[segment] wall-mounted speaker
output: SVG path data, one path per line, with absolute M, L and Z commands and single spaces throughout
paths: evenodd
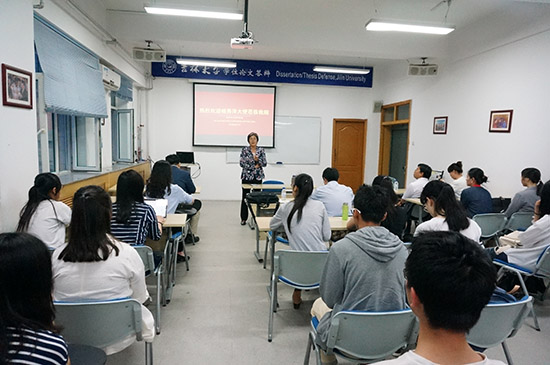
M 438 74 L 438 65 L 434 64 L 428 64 L 424 65 L 420 64 L 410 64 L 408 70 L 408 75 L 411 76 L 434 76 Z
M 373 106 L 373 113 L 380 113 L 382 109 L 383 103 L 383 101 L 374 101 Z
M 163 50 L 154 49 L 140 48 L 133 48 L 132 51 L 133 59 L 140 61 L 149 62 L 164 62 L 166 59 L 166 52 Z

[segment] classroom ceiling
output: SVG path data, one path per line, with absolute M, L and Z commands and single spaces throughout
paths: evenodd
M 145 40 L 151 40 L 172 55 L 237 59 L 248 59 L 333 64 L 357 66 L 372 66 L 393 60 L 408 60 L 415 63 L 421 57 L 429 57 L 430 61 L 438 62 L 452 57 L 454 45 L 462 37 L 475 37 L 480 44 L 487 35 L 487 42 L 491 42 L 502 33 L 508 32 L 511 26 L 515 29 L 525 22 L 525 16 L 550 13 L 550 0 L 454 0 L 450 1 L 432 0 L 249 0 L 249 29 L 259 42 L 250 50 L 235 50 L 230 47 L 230 38 L 240 36 L 243 26 L 242 21 L 221 20 L 168 16 L 146 14 L 143 8 L 144 2 L 132 0 L 104 0 L 91 2 L 84 0 L 65 0 L 78 5 L 95 17 L 129 51 L 134 47 L 145 47 Z M 454 25 L 457 30 L 446 36 L 394 33 L 366 32 L 365 25 L 370 18 L 415 21 Z M 243 10 L 244 0 L 175 0 L 159 1 L 151 0 L 149 4 L 181 6 L 196 5 Z M 471 33 L 485 24 L 493 25 L 494 31 Z M 501 29 L 497 24 L 499 19 L 506 23 Z

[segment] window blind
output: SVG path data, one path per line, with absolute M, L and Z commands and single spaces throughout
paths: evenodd
M 98 57 L 58 29 L 41 18 L 35 15 L 34 24 L 35 47 L 44 76 L 44 93 L 46 110 L 55 113 L 88 117 L 104 118 L 108 116 L 104 89 L 102 81 L 102 74 Z
M 123 75 L 121 75 L 121 84 L 119 90 L 115 92 L 116 96 L 121 99 L 128 101 L 133 101 L 133 84 L 132 80 L 128 78 Z

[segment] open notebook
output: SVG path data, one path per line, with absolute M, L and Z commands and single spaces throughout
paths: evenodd
M 145 199 L 144 202 L 149 205 L 153 207 L 157 216 L 166 217 L 167 213 L 167 206 L 168 202 L 167 199 Z

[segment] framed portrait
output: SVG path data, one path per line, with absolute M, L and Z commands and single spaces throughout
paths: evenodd
M 446 134 L 447 132 L 447 125 L 448 119 L 447 115 L 442 117 L 436 117 L 434 118 L 433 129 L 433 134 Z
M 511 130 L 511 126 L 512 120 L 513 110 L 500 110 L 496 111 L 491 111 L 490 117 L 489 132 L 498 132 L 509 133 Z
M 33 80 L 32 73 L 2 63 L 2 97 L 3 105 L 32 109 L 33 107 L 33 97 L 32 90 Z

